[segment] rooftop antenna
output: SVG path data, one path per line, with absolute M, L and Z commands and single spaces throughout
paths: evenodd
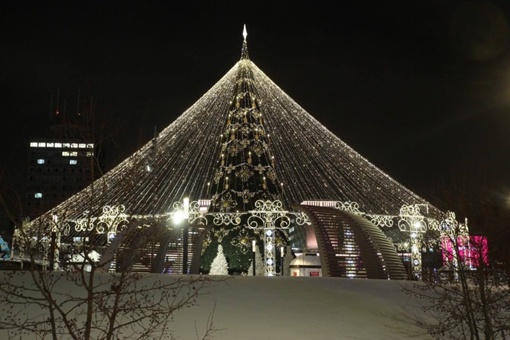
M 50 99 L 50 109 L 49 116 L 50 122 L 53 117 L 53 92 L 51 92 Z
M 60 92 L 60 88 L 57 88 L 57 92 L 56 105 L 56 115 L 58 116 L 60 114 L 59 109 L 59 102 Z
M 76 111 L 77 116 L 80 116 L 81 115 L 80 110 L 80 99 L 81 89 L 78 89 L 77 107 L 77 113 Z

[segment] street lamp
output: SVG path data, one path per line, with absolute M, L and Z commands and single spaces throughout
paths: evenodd
M 184 198 L 183 201 L 184 211 L 184 215 L 186 219 L 185 222 L 183 229 L 183 274 L 188 274 L 188 251 L 189 225 L 188 221 L 189 215 L 189 198 Z
M 182 238 L 183 255 L 182 258 L 182 274 L 188 274 L 188 251 L 189 225 L 188 221 L 189 215 L 189 198 L 183 198 L 183 209 L 175 212 L 173 216 L 173 221 L 175 225 L 179 225 L 180 223 L 184 222 L 182 233 L 183 231 Z

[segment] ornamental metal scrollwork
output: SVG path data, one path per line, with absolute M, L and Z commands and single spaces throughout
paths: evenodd
M 469 233 L 467 220 L 466 218 L 465 223 L 460 223 L 456 220 L 456 216 L 454 212 L 450 211 L 447 211 L 446 216 L 442 221 L 440 227 L 440 228 L 443 233 L 450 234 L 458 234 L 463 235 L 463 234 L 467 235 Z
M 412 205 L 402 205 L 402 207 L 400 209 L 400 214 L 398 215 L 405 216 L 422 216 L 421 211 L 421 207 L 424 206 L 428 209 L 427 205 L 421 204 L 416 204 Z
M 335 208 L 349 212 L 353 213 L 357 215 L 363 215 L 364 213 L 359 210 L 359 205 L 357 202 L 353 202 L 347 201 L 345 202 L 336 202 L 335 204 Z
M 283 203 L 278 200 L 273 201 L 267 200 L 258 200 L 254 203 L 255 209 L 249 211 L 244 213 L 234 213 L 226 212 L 204 213 L 200 212 L 200 205 L 196 202 L 192 202 L 186 206 L 180 202 L 176 202 L 172 204 L 173 209 L 167 216 L 170 218 L 187 216 L 190 223 L 203 219 L 205 224 L 207 224 L 206 216 L 210 219 L 215 227 L 221 227 L 210 229 L 203 242 L 203 250 L 212 242 L 212 237 L 216 238 L 221 244 L 225 237 L 235 230 L 239 230 L 239 234 L 230 241 L 233 246 L 238 247 L 244 254 L 250 250 L 250 245 L 247 232 L 244 228 L 252 229 L 256 235 L 263 235 L 265 269 L 266 275 L 271 276 L 275 275 L 275 252 L 274 254 L 276 236 L 275 229 L 279 229 L 283 231 L 287 231 L 293 222 L 298 225 L 309 224 L 310 222 L 309 217 L 303 212 L 290 212 L 283 209 Z M 357 205 L 348 205 L 355 212 Z M 242 221 L 246 223 L 241 226 Z M 231 226 L 228 229 L 224 226 Z M 295 216 L 292 220 L 290 216 Z
M 374 224 L 379 227 L 386 227 L 390 228 L 394 226 L 394 220 L 395 216 L 385 215 L 366 215 L 367 218 Z
M 125 226 L 128 222 L 128 218 L 129 216 L 124 213 L 125 209 L 123 205 L 116 206 L 103 206 L 102 213 L 99 217 L 88 217 L 89 211 L 84 212 L 84 217 L 70 222 L 74 222 L 74 228 L 76 232 L 92 231 L 95 230 L 98 234 L 111 233 L 117 233 L 120 227 Z
M 422 258 L 421 251 L 423 246 L 422 241 L 422 236 L 427 230 L 428 221 L 422 213 L 421 210 L 424 206 L 428 214 L 428 204 L 415 204 L 413 205 L 403 205 L 400 210 L 398 225 L 400 231 L 409 232 L 410 236 L 409 242 L 410 250 L 412 274 L 415 279 L 421 279 L 422 271 Z M 407 242 L 402 245 L 405 246 Z
M 245 254 L 252 249 L 251 248 L 251 241 L 246 229 L 242 228 L 244 229 L 241 229 L 238 235 L 234 237 L 231 241 L 231 245 L 240 249 L 241 253 Z
M 81 232 L 89 230 L 90 226 L 93 225 L 93 219 L 83 218 L 81 219 L 75 220 L 75 224 L 74 228 L 76 232 Z
M 211 233 L 209 231 L 205 236 L 203 241 L 202 246 L 201 254 L 203 255 L 206 249 L 212 241 L 211 237 Z
M 170 222 L 177 220 L 187 220 L 187 223 L 192 224 L 207 225 L 208 222 L 206 217 L 204 215 L 200 210 L 200 206 L 199 202 L 195 201 L 185 203 L 179 201 L 172 203 L 172 211 L 165 216 L 170 216 L 166 219 Z
M 250 210 L 249 212 L 251 215 L 247 220 L 248 227 L 254 229 L 262 228 L 283 229 L 289 229 L 291 221 L 288 215 L 288 211 L 283 210 L 283 205 L 281 201 L 267 201 L 257 200 L 255 203 L 255 210 Z
M 247 220 L 247 227 L 256 230 L 264 230 L 264 234 L 263 238 L 264 242 L 264 258 L 265 276 L 272 276 L 276 275 L 275 270 L 275 229 L 287 230 L 290 226 L 291 222 L 288 211 L 283 210 L 283 205 L 281 201 L 257 200 L 255 203 L 255 210 L 249 210 L 250 215 Z M 303 216 L 299 216 L 300 220 L 304 220 Z
M 224 237 L 228 236 L 228 235 L 230 231 L 225 229 L 226 228 L 222 227 L 218 230 L 214 230 L 213 233 L 216 238 L 217 238 L 219 244 L 220 243 L 221 243 Z
M 213 218 L 213 223 L 215 226 L 226 225 L 239 225 L 241 222 L 241 214 L 237 213 L 214 213 L 212 214 Z
M 108 231 L 108 225 L 103 221 L 99 221 L 96 227 L 96 230 L 98 234 L 104 234 L 107 229 Z
M 117 206 L 107 206 L 103 207 L 103 214 L 99 216 L 96 226 L 96 231 L 101 234 L 106 232 L 111 233 L 116 233 L 119 231 L 119 227 L 121 228 L 129 223 L 128 217 L 125 213 L 125 205 L 119 205 Z
M 440 224 L 438 220 L 431 218 L 426 218 L 428 226 L 428 229 L 431 230 L 439 231 L 440 229 Z
M 401 231 L 413 232 L 420 233 L 424 233 L 427 229 L 427 222 L 421 212 L 421 208 L 422 204 L 416 204 L 414 205 L 403 205 L 400 210 L 399 218 L 398 222 L 398 226 Z M 428 211 L 428 206 L 425 205 L 427 209 Z
M 309 217 L 303 212 L 295 212 L 291 214 L 294 214 L 295 218 L 295 223 L 298 225 L 310 224 L 311 223 Z
M 70 223 L 68 222 L 66 222 L 63 227 L 63 229 L 62 233 L 64 236 L 68 236 L 70 235 L 71 227 Z
M 400 231 L 414 233 L 425 233 L 427 229 L 427 223 L 425 219 L 419 219 L 413 220 L 405 218 L 401 218 L 403 219 L 399 219 L 397 224 Z
M 203 213 L 200 212 L 200 206 L 198 202 L 197 201 L 193 201 L 189 203 L 188 214 L 189 212 L 188 222 L 191 224 L 207 225 L 207 220 Z
M 446 213 L 446 217 L 442 220 L 441 225 L 441 231 L 445 232 L 454 231 L 458 223 L 456 219 L 455 213 L 451 211 L 447 211 Z
M 397 250 L 399 252 L 409 251 L 409 242 L 396 242 L 398 243 L 394 243 Z

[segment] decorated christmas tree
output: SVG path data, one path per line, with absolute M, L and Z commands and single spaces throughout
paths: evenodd
M 250 264 L 250 266 L 246 274 L 248 276 L 253 276 L 253 260 Z
M 228 265 L 227 260 L 223 251 L 223 249 L 222 245 L 218 245 L 218 252 L 211 265 L 211 268 L 209 272 L 209 275 L 228 275 Z
M 219 225 L 212 222 L 204 243 L 201 265 L 202 272 L 207 272 L 212 259 L 215 255 L 216 246 L 221 243 L 229 260 L 231 274 L 241 274 L 247 272 L 251 262 L 251 241 L 256 240 L 258 244 L 263 240 L 262 229 L 248 224 L 249 212 L 255 209 L 257 200 L 270 201 L 279 200 L 281 190 L 275 169 L 275 158 L 272 154 L 270 136 L 266 129 L 264 122 L 264 113 L 260 108 L 259 99 L 249 58 L 245 30 L 241 59 L 237 73 L 237 80 L 228 109 L 228 113 L 223 132 L 219 138 L 221 150 L 217 157 L 217 168 L 210 187 L 211 203 L 209 212 L 217 214 L 217 219 L 225 222 Z M 282 233 L 278 233 L 279 242 L 287 243 L 286 236 Z
M 289 246 L 287 246 L 285 250 L 285 254 L 283 260 L 283 276 L 290 276 L 290 266 L 291 262 L 294 258 L 294 256 L 292 252 L 292 248 Z
M 256 248 L 255 255 L 255 275 L 258 276 L 264 276 L 265 274 L 265 269 L 263 259 L 259 250 L 257 246 Z M 253 258 L 252 260 L 249 267 L 247 272 L 246 273 L 247 276 L 253 276 Z
M 255 266 L 256 276 L 263 276 L 265 275 L 265 271 L 264 260 L 260 252 L 258 247 L 256 248 L 255 257 Z

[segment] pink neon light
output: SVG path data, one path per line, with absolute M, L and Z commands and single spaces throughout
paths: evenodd
M 469 240 L 462 236 L 457 236 L 457 246 L 459 258 L 465 265 L 471 268 L 479 268 L 482 259 L 485 266 L 489 266 L 488 245 L 487 240 L 485 236 L 470 236 Z M 453 263 L 454 259 L 455 249 L 452 241 L 449 237 L 444 237 L 441 242 L 442 244 L 442 252 L 443 264 Z

